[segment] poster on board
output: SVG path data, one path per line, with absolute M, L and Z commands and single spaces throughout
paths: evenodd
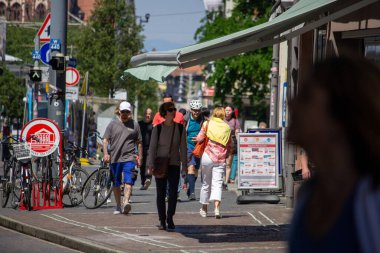
M 262 132 L 258 130 L 253 133 L 238 133 L 238 189 L 279 189 L 280 158 L 280 135 L 279 131 L 269 131 L 263 130 Z

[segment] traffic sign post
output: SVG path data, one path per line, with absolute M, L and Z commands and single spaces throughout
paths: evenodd
M 77 101 L 79 97 L 78 92 L 79 94 L 79 90 L 78 86 L 66 86 L 66 99 L 68 100 Z
M 60 53 L 61 49 L 61 44 L 59 39 L 51 39 L 50 42 L 50 50 L 53 51 L 59 51 Z
M 42 78 L 42 70 L 38 69 L 31 69 L 29 75 L 29 76 L 31 80 L 31 81 L 36 82 L 41 82 Z
M 49 13 L 45 19 L 43 23 L 43 24 L 39 30 L 37 34 L 39 38 L 40 42 L 49 42 L 50 40 L 50 34 L 51 14 Z
M 59 148 L 60 159 L 59 168 L 59 177 L 56 174 L 58 170 L 53 167 L 51 170 L 54 183 L 54 179 L 59 178 L 59 183 L 54 185 L 60 186 L 57 188 L 51 188 L 51 184 L 42 180 L 36 180 L 32 185 L 32 202 L 33 210 L 63 208 L 62 201 L 62 158 L 63 144 L 60 129 L 58 125 L 49 119 L 43 118 L 37 118 L 26 123 L 22 129 L 21 134 L 21 138 L 27 141 L 30 147 L 31 155 L 35 157 L 45 157 L 53 154 Z M 52 191 L 53 193 L 53 198 L 50 197 Z M 32 135 L 35 138 L 31 138 Z
M 78 83 L 80 79 L 80 75 L 77 69 L 71 67 L 67 67 L 69 68 L 66 68 L 66 86 L 74 86 Z
M 41 47 L 40 52 L 40 59 L 45 65 L 49 65 L 50 57 L 50 44 L 48 43 L 46 43 Z

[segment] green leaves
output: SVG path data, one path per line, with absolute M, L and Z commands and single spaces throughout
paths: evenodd
M 216 93 L 214 98 L 215 102 L 220 103 L 226 101 L 227 97 L 232 96 L 232 101 L 235 106 L 242 108 L 243 104 L 242 97 L 248 97 L 250 101 L 251 105 L 254 109 L 251 115 L 257 120 L 266 120 L 267 105 L 265 99 L 269 91 L 269 77 L 271 64 L 272 48 L 264 48 L 255 51 L 232 57 L 222 59 L 214 62 L 214 71 L 210 73 L 210 77 L 207 80 L 208 86 L 215 86 Z M 269 17 L 272 5 L 270 1 L 260 0 L 237 0 L 235 8 L 232 12 L 231 17 L 227 18 L 220 12 L 216 12 L 208 13 L 206 18 L 202 19 L 202 25 L 196 32 L 195 37 L 199 42 L 203 42 L 249 28 L 267 21 Z
M 11 118 L 22 118 L 23 112 L 24 107 L 22 106 L 24 102 L 23 103 L 23 98 L 26 94 L 26 89 L 25 84 L 23 79 L 18 78 L 3 66 L 4 73 L 0 76 L 0 105 L 2 105 L 4 109 L 4 115 Z

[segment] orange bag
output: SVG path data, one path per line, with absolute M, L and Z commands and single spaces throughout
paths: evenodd
M 208 123 L 206 124 L 206 128 L 205 135 L 206 135 L 203 141 L 201 142 L 197 142 L 195 146 L 193 152 L 192 150 L 192 155 L 193 155 L 198 158 L 201 158 L 207 145 L 209 138 L 207 136 Z

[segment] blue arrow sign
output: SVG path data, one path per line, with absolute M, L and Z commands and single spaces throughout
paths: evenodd
M 50 44 L 48 43 L 46 43 L 41 47 L 40 52 L 40 59 L 44 64 L 49 65 L 50 57 Z
M 60 51 L 61 49 L 61 44 L 59 39 L 51 39 L 50 42 L 50 47 L 51 51 Z

